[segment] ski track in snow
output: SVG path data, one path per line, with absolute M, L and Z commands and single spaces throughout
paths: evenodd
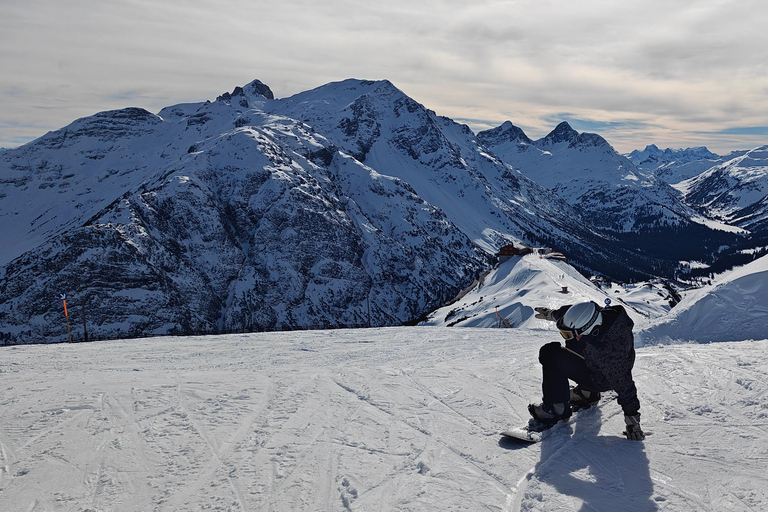
M 185 510 L 258 511 L 308 510 L 349 511 L 358 510 L 621 511 L 758 511 L 768 509 L 768 341 L 651 346 L 638 349 L 635 373 L 648 439 L 643 443 L 624 440 L 622 412 L 609 392 L 599 406 L 580 412 L 538 445 L 524 445 L 499 437 L 498 431 L 527 422 L 527 404 L 540 395 L 539 346 L 557 339 L 554 330 L 415 327 L 359 330 L 300 332 L 4 347 L 0 373 L 0 510 L 146 511 Z

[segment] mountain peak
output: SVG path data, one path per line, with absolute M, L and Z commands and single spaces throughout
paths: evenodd
M 261 95 L 267 99 L 271 100 L 275 99 L 274 95 L 270 88 L 259 80 L 257 78 L 242 88 L 247 92 L 250 92 L 252 95 L 255 94 Z
M 699 160 L 716 160 L 720 158 L 717 154 L 711 152 L 704 146 L 691 147 L 684 149 L 676 149 L 668 148 L 661 150 L 656 144 L 651 144 L 646 146 L 644 150 L 635 150 L 626 155 L 632 162 L 641 167 L 651 169 L 655 169 L 661 166 L 675 163 L 679 165 Z
M 545 137 L 538 142 L 548 145 L 553 145 L 562 142 L 569 142 L 578 137 L 578 133 L 572 128 L 568 122 L 564 121 L 556 126 L 556 128 Z
M 568 122 L 563 121 L 551 132 L 545 137 L 534 142 L 537 147 L 546 147 L 566 142 L 570 148 L 581 147 L 601 147 L 609 144 L 602 136 L 592 133 L 580 133 L 573 129 Z
M 260 80 L 256 79 L 249 83 L 243 87 L 236 86 L 231 94 L 226 92 L 217 98 L 217 101 L 231 101 L 232 98 L 241 97 L 244 99 L 247 97 L 254 98 L 262 97 L 269 100 L 275 100 L 274 95 L 270 88 Z
M 532 140 L 525 134 L 523 130 L 509 121 L 505 121 L 502 125 L 492 129 L 483 131 L 477 134 L 477 140 L 484 144 L 495 146 L 507 142 L 511 142 L 521 144 L 532 144 Z

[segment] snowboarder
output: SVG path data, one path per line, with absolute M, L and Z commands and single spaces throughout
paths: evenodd
M 640 425 L 639 401 L 632 373 L 635 356 L 632 328 L 634 324 L 622 306 L 613 306 L 607 301 L 606 307 L 601 307 L 592 301 L 565 306 L 556 310 L 540 307 L 535 308 L 537 318 L 555 322 L 565 341 L 565 348 L 558 342 L 549 343 L 541 347 L 539 357 L 543 372 L 543 403 L 529 405 L 529 411 L 536 421 L 552 425 L 571 416 L 572 408 L 588 407 L 600 401 L 600 391 L 615 390 L 618 395 L 618 402 L 624 411 L 626 428 L 625 435 L 629 440 L 643 440 L 645 436 Z M 569 388 L 569 379 L 578 384 Z

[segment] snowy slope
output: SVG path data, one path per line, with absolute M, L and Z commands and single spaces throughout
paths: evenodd
M 269 106 L 271 112 L 305 122 L 355 158 L 383 175 L 396 177 L 409 184 L 420 197 L 443 211 L 457 227 L 486 251 L 493 254 L 500 246 L 513 241 L 542 241 L 542 235 L 583 248 L 586 243 L 592 252 L 606 240 L 589 229 L 576 211 L 558 197 L 504 164 L 479 146 L 469 128 L 434 113 L 410 98 L 388 81 L 345 80 L 327 85 L 277 101 Z
M 712 284 L 689 292 L 678 305 L 666 315 L 656 319 L 653 324 L 642 333 L 641 338 L 645 343 L 674 340 L 693 340 L 701 342 L 722 341 L 734 341 L 765 338 L 768 334 L 768 257 L 764 257 L 716 277 Z
M 652 143 L 643 150 L 635 150 L 625 156 L 641 169 L 649 171 L 666 182 L 672 184 L 695 177 L 710 168 L 723 162 L 723 157 L 711 152 L 704 146 L 684 149 L 673 149 L 669 148 L 662 150 Z
M 242 331 L 276 328 L 399 324 L 418 317 L 449 299 L 486 265 L 487 256 L 437 208 L 424 200 L 404 181 L 379 174 L 329 143 L 326 138 L 297 120 L 264 112 L 272 94 L 258 80 L 212 102 L 179 105 L 163 109 L 158 116 L 132 111 L 107 113 L 74 123 L 89 130 L 69 127 L 4 155 L 9 172 L 34 178 L 35 166 L 27 157 L 53 161 L 60 154 L 73 164 L 73 180 L 100 199 L 88 208 L 69 203 L 85 200 L 55 170 L 51 197 L 39 208 L 49 208 L 40 221 L 47 231 L 26 237 L 36 245 L 0 269 L 0 339 L 6 342 L 60 341 L 60 293 L 67 293 L 79 316 L 87 315 L 91 337 L 103 338 L 168 333 Z M 7 209 L 21 212 L 25 201 L 32 201 L 34 182 L 5 182 L 7 193 L 0 201 Z M 147 129 L 156 137 L 138 154 L 142 167 L 136 171 L 128 148 L 143 141 Z M 35 223 L 28 211 L 15 238 Z M 79 317 L 74 334 L 81 339 L 83 328 Z M 102 164 L 111 168 L 104 176 L 97 171 Z M 74 217 L 59 214 L 61 209 L 72 209 Z M 124 180 L 110 185 L 110 175 Z M 99 153 L 88 153 L 88 147 L 98 147 Z
M 768 230 L 768 146 L 762 146 L 714 167 L 695 177 L 674 186 L 684 194 L 686 202 L 700 211 L 713 217 L 743 228 L 753 230 Z
M 74 227 L 78 227 L 133 187 L 157 173 L 157 168 L 167 166 L 170 158 L 157 156 L 163 152 L 164 140 L 173 128 L 156 115 L 136 107 L 122 110 L 103 112 L 76 121 L 60 130 L 49 133 L 27 145 L 0 153 L 0 221 L 4 226 L 0 233 L 0 265 L 3 265 L 54 236 Z
M 767 444 L 768 341 L 638 348 L 635 374 L 647 438 L 644 443 L 624 440 L 621 408 L 607 395 L 599 408 L 583 411 L 539 445 L 522 446 L 500 438 L 498 431 L 526 420 L 526 405 L 540 396 L 538 347 L 559 337 L 553 330 L 453 329 L 420 327 L 173 338 L 3 348 L 0 371 L 3 387 L 0 412 L 0 510 L 51 510 L 172 511 L 176 510 L 439 511 L 655 511 L 738 512 L 768 510 Z
M 670 309 L 669 292 L 659 283 L 643 283 L 631 285 L 620 285 L 613 283 L 597 285 L 586 279 L 568 263 L 536 254 L 531 254 L 521 257 L 515 257 L 498 265 L 479 281 L 459 299 L 433 312 L 424 324 L 434 326 L 489 327 L 506 326 L 504 320 L 512 327 L 524 327 L 538 329 L 550 329 L 551 323 L 534 318 L 534 307 L 558 308 L 564 305 L 587 301 L 594 301 L 602 306 L 609 297 L 614 305 L 624 305 L 637 326 L 642 325 L 650 319 L 663 315 Z
M 467 127 L 433 114 L 386 81 L 372 82 L 353 80 L 328 85 L 284 100 L 276 100 L 267 86 L 256 80 L 212 101 L 171 106 L 154 115 L 137 108 L 106 112 L 82 119 L 0 157 L 0 216 L 7 221 L 0 257 L 0 339 L 4 342 L 60 341 L 60 294 L 65 293 L 91 326 L 91 337 L 104 338 L 158 334 L 204 333 L 306 327 L 398 324 L 410 321 L 439 306 L 474 279 L 500 245 L 521 240 L 550 245 L 572 253 L 581 267 L 624 278 L 654 270 L 654 261 L 596 231 L 573 207 L 485 151 Z M 75 336 L 83 337 L 78 320 Z
M 566 122 L 560 123 L 551 133 L 539 140 L 532 141 L 518 128 L 508 122 L 495 129 L 478 133 L 477 139 L 501 159 L 541 185 L 554 191 L 566 201 L 575 206 L 593 223 L 601 227 L 620 232 L 628 232 L 658 227 L 667 224 L 687 224 L 695 214 L 691 209 L 682 204 L 676 192 L 666 183 L 655 178 L 652 173 L 641 171 L 630 160 L 616 152 L 605 139 L 596 134 L 578 133 Z

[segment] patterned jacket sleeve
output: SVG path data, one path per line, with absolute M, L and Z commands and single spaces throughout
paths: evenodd
M 632 331 L 633 323 L 622 306 L 615 306 L 612 308 L 618 315 L 600 341 L 598 349 L 593 352 L 588 363 L 594 365 L 592 369 L 603 376 L 606 380 L 609 387 L 618 393 L 618 404 L 622 407 L 624 414 L 632 416 L 638 414 L 640 405 L 637 395 L 637 391 L 632 372 L 635 360 L 634 339 Z

